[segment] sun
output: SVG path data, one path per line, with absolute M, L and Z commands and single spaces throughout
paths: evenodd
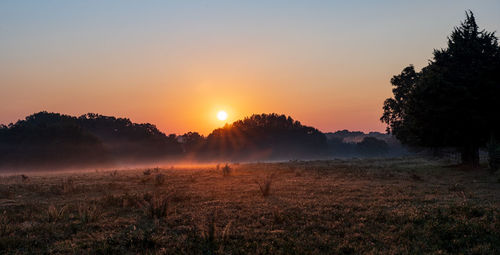
M 228 116 L 228 114 L 224 111 L 219 111 L 217 114 L 217 118 L 222 121 L 226 120 Z

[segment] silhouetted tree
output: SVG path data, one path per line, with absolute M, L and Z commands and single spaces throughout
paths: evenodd
M 477 166 L 479 162 L 478 148 L 485 145 L 491 135 L 498 134 L 500 125 L 500 116 L 497 111 L 500 107 L 500 49 L 495 34 L 478 29 L 473 13 L 468 11 L 464 22 L 454 30 L 448 39 L 448 45 L 446 49 L 434 50 L 433 60 L 417 74 L 412 66 L 406 67 L 401 74 L 394 76 L 391 81 L 393 88 L 394 97 L 387 99 L 384 103 L 384 113 L 380 120 L 388 124 L 388 131 L 392 132 L 402 143 L 436 148 L 446 146 L 453 146 L 461 149 L 462 163 Z
M 171 157 L 182 153 L 181 147 L 177 140 L 175 135 L 166 135 L 157 129 L 156 126 L 148 123 L 141 124 L 133 123 L 128 118 L 118 118 L 91 113 L 78 117 L 78 125 L 92 133 L 101 140 L 106 147 L 110 150 L 114 158 L 118 158 L 128 161 L 136 161 L 156 159 L 161 159 L 168 156 Z
M 361 142 L 357 143 L 356 148 L 357 152 L 362 155 L 369 156 L 383 156 L 383 155 L 388 153 L 388 149 L 389 149 L 388 145 L 385 141 L 378 139 L 374 137 L 365 137 Z
M 181 144 L 184 152 L 187 153 L 199 153 L 202 148 L 203 147 L 205 142 L 205 138 L 203 136 L 196 132 L 188 132 L 181 136 L 179 136 L 179 141 Z
M 74 117 L 58 114 L 43 112 L 28 116 L 25 120 L 21 120 L 6 127 L 2 127 L 0 133 L 0 165 L 13 167 L 24 166 L 34 166 L 42 168 L 49 166 L 55 166 L 86 165 L 98 163 L 104 163 L 108 161 L 108 152 L 99 139 L 76 124 Z
M 304 126 L 299 122 L 294 120 L 290 117 L 284 115 L 272 114 L 251 115 L 252 116 L 215 130 L 208 136 L 204 151 L 215 157 L 235 159 L 266 159 L 312 157 L 325 154 L 328 148 L 325 135 L 316 129 L 311 127 Z
M 24 120 L 20 120 L 14 124 L 0 125 L 0 166 L 34 166 L 38 167 L 53 166 L 86 165 L 108 163 L 115 160 L 134 162 L 148 160 L 164 159 L 182 155 L 182 151 L 175 135 L 166 136 L 153 125 L 147 123 L 143 124 L 132 123 L 129 119 L 110 117 L 89 113 L 78 118 L 71 116 L 45 112 L 40 112 L 29 116 Z

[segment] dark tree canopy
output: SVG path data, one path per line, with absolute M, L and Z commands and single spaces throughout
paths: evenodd
M 191 154 L 189 155 L 196 158 L 196 154 L 202 153 L 202 150 L 205 143 L 205 137 L 196 132 L 188 132 L 178 138 L 180 142 L 184 153 Z
M 419 72 L 415 72 L 414 67 L 410 65 L 391 79 L 394 97 L 387 99 L 384 103 L 382 121 L 388 124 L 388 131 L 392 132 L 398 139 L 407 144 L 437 148 L 448 146 L 456 147 L 461 149 L 463 163 L 478 165 L 478 148 L 484 146 L 491 136 L 498 136 L 500 119 L 498 112 L 500 108 L 500 47 L 494 33 L 479 29 L 472 12 L 467 12 L 465 21 L 460 26 L 455 28 L 449 37 L 447 48 L 434 51 L 432 60 Z
M 291 158 L 312 157 L 325 154 L 327 150 L 326 136 L 315 128 L 304 126 L 299 122 L 294 120 L 290 117 L 284 115 L 272 114 L 251 115 L 252 116 L 215 130 L 207 137 L 207 141 L 205 147 L 205 151 L 216 157 L 239 159 L 268 159 Z
M 358 131 L 352 132 L 346 130 L 325 134 L 312 127 L 305 126 L 288 116 L 275 114 L 260 114 L 251 116 L 215 130 L 207 138 L 193 131 L 180 136 L 172 134 L 167 136 L 151 124 L 136 124 L 125 118 L 118 118 L 91 113 L 77 117 L 55 113 L 40 112 L 8 125 L 0 125 L 0 168 L 26 168 L 41 169 L 67 167 L 111 166 L 116 163 L 136 163 L 183 159 L 195 161 L 246 160 L 273 160 L 322 158 L 332 156 L 382 156 L 389 142 L 394 139 L 388 135 L 374 132 L 367 134 Z
M 25 120 L 21 120 L 14 124 L 11 124 L 0 129 L 0 166 L 9 166 L 13 167 L 22 166 L 36 166 L 42 168 L 50 165 L 67 166 L 77 162 L 84 162 L 87 164 L 102 163 L 108 160 L 108 152 L 104 147 L 102 143 L 96 136 L 85 130 L 77 124 L 74 117 L 58 114 L 43 112 L 28 116 Z
M 104 164 L 119 161 L 135 162 L 144 160 L 163 159 L 168 156 L 181 154 L 181 148 L 175 137 L 167 136 L 158 130 L 154 125 L 133 123 L 128 119 L 109 117 L 96 114 L 87 114 L 78 118 L 71 116 L 55 113 L 39 112 L 15 123 L 0 127 L 0 166 L 34 166 L 42 168 L 46 166 L 60 166 Z
M 357 148 L 358 152 L 362 155 L 371 156 L 382 156 L 387 153 L 388 153 L 389 147 L 387 143 L 383 140 L 378 139 L 374 137 L 365 137 L 361 142 L 357 144 Z
M 175 155 L 181 153 L 181 148 L 176 139 L 176 135 L 168 136 L 156 128 L 156 126 L 148 123 L 139 124 L 133 123 L 128 118 L 118 118 L 91 113 L 89 113 L 79 117 L 77 121 L 80 126 L 93 134 L 101 140 L 111 152 L 115 158 L 122 158 L 122 160 L 136 161 L 152 159 Z

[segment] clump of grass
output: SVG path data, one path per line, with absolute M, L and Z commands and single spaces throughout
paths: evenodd
M 164 184 L 166 180 L 166 176 L 165 175 L 160 173 L 161 174 L 156 174 L 154 178 L 154 182 L 155 186 L 160 186 Z
M 284 216 L 282 212 L 277 208 L 274 208 L 273 212 L 273 220 L 274 224 L 280 225 L 284 223 Z
M 231 167 L 227 164 L 225 164 L 222 168 L 222 173 L 224 177 L 229 176 L 230 176 L 232 171 Z
M 232 221 L 229 221 L 220 231 L 217 227 L 216 223 L 217 215 L 216 210 L 207 216 L 206 224 L 204 229 L 201 234 L 201 236 L 206 245 L 208 249 L 210 254 L 217 253 L 223 254 L 224 244 L 229 238 L 232 224 Z
M 192 183 L 196 182 L 196 178 L 192 173 L 189 177 L 189 181 Z
M 208 243 L 212 244 L 215 242 L 216 236 L 216 230 L 217 232 L 215 220 L 216 220 L 216 212 L 214 212 L 208 216 L 207 225 L 206 223 L 206 228 L 202 234 L 203 239 Z
M 161 168 L 155 167 L 153 170 L 154 173 L 159 173 L 160 169 Z
M 221 234 L 221 237 L 223 241 L 225 241 L 229 238 L 231 226 L 232 226 L 232 221 L 229 221 L 224 228 Z
M 448 188 L 449 191 L 456 192 L 463 192 L 465 189 L 466 188 L 462 185 L 458 183 L 457 183 L 450 185 Z
M 149 182 L 150 178 L 150 176 L 142 176 L 144 177 L 140 178 L 139 182 L 144 185 L 145 185 Z
M 98 207 L 96 203 L 93 203 L 85 204 L 82 203 L 78 205 L 77 211 L 77 215 L 81 222 L 84 223 L 88 223 L 95 222 L 101 217 L 103 213 L 101 209 L 101 208 Z
M 46 211 L 47 221 L 50 222 L 56 222 L 61 220 L 65 218 L 68 207 L 68 205 L 65 205 L 59 208 L 57 208 L 54 204 L 50 204 Z
M 23 183 L 26 182 L 30 181 L 29 180 L 29 177 L 23 174 L 21 174 L 21 178 Z
M 140 199 L 137 195 L 138 194 L 130 194 L 126 192 L 122 197 L 121 199 L 122 201 L 122 207 L 124 208 L 132 206 L 136 206 L 137 205 L 137 201 L 141 200 Z
M 216 171 L 219 171 L 220 169 L 220 164 L 219 162 L 216 166 Z
M 65 194 L 72 193 L 76 191 L 76 186 L 73 180 L 74 179 L 69 178 L 65 180 L 64 180 L 62 184 L 62 192 Z
M 143 175 L 148 176 L 152 174 L 152 170 L 151 169 L 147 169 L 143 171 Z
M 116 177 L 118 172 L 119 171 L 115 170 L 111 172 L 110 175 L 112 177 Z
M 162 195 L 156 194 L 151 197 L 146 197 L 146 195 L 142 201 L 138 201 L 138 205 L 143 211 L 145 215 L 151 218 L 156 219 L 160 219 L 164 218 L 168 216 L 168 212 L 169 202 L 168 198 L 164 195 Z
M 103 197 L 99 201 L 101 205 L 107 206 L 122 207 L 123 205 L 123 200 L 124 200 L 122 196 L 108 194 Z
M 159 239 L 157 235 L 156 236 L 157 228 L 156 224 L 152 221 L 148 219 L 139 219 L 137 223 L 133 225 L 127 227 L 116 237 L 119 244 L 123 246 L 128 250 L 134 250 L 140 253 L 150 253 L 155 254 L 151 252 L 146 252 L 149 250 L 158 247 Z
M 275 176 L 275 174 L 273 173 L 265 178 L 263 182 L 261 183 L 257 181 L 255 181 L 259 186 L 259 188 L 263 197 L 268 197 L 271 193 L 271 188 L 273 180 Z
M 0 237 L 3 237 L 9 235 L 11 231 L 10 222 L 10 221 L 7 216 L 7 212 L 5 211 L 4 210 L 2 214 L 0 214 Z
M 421 177 L 414 173 L 413 172 L 410 176 L 412 180 L 417 181 L 423 181 L 422 177 Z

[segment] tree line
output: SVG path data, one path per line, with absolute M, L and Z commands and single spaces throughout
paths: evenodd
M 192 131 L 182 135 L 166 135 L 151 124 L 136 124 L 125 118 L 117 118 L 91 113 L 76 117 L 57 113 L 39 112 L 6 126 L 0 126 L 0 167 L 59 167 L 121 163 L 134 163 L 181 159 L 203 161 L 234 161 L 304 159 L 323 158 L 336 155 L 341 156 L 351 156 L 338 149 L 339 144 L 345 148 L 358 148 L 351 152 L 357 155 L 382 156 L 387 149 L 386 141 L 371 137 L 366 137 L 357 143 L 340 142 L 312 127 L 305 126 L 288 116 L 276 114 L 256 114 L 215 130 L 206 137 Z

